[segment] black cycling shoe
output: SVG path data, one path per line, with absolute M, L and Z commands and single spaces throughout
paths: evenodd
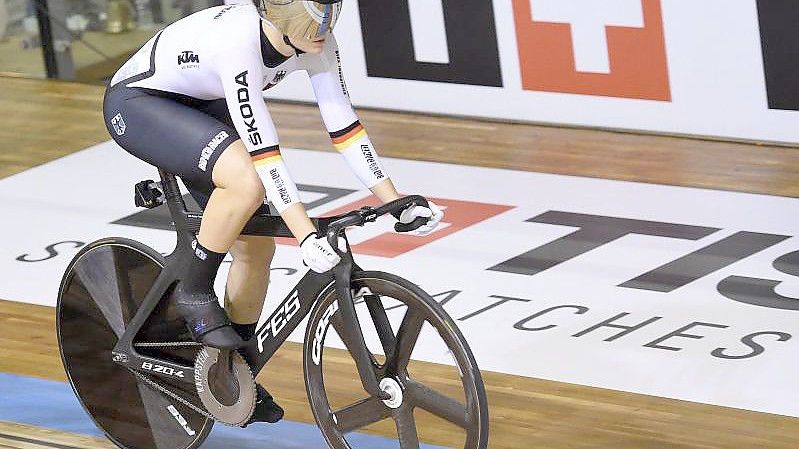
M 271 395 L 264 387 L 256 383 L 257 397 L 255 408 L 250 420 L 240 427 L 246 427 L 250 424 L 257 422 L 275 423 L 281 420 L 284 415 L 284 410 L 276 403 Z
M 176 289 L 174 295 L 177 312 L 182 316 L 194 340 L 211 347 L 228 350 L 243 347 L 245 343 L 233 328 L 225 311 L 219 304 L 218 300 L 213 293 L 188 293 L 184 291 L 180 283 Z

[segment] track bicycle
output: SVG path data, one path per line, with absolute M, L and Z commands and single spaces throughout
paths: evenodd
M 433 297 L 413 283 L 389 273 L 362 270 L 353 260 L 346 233 L 347 227 L 362 226 L 412 203 L 427 205 L 421 196 L 408 196 L 379 207 L 367 207 L 341 215 L 311 219 L 337 252 L 339 235 L 347 242 L 347 252 L 338 252 L 343 260 L 330 272 L 320 274 L 309 270 L 260 327 L 242 349 L 224 352 L 193 341 L 176 310 L 170 293 L 184 276 L 195 233 L 199 231 L 202 214 L 188 211 L 174 175 L 160 170 L 161 182 L 143 181 L 135 186 L 136 205 L 151 208 L 167 204 L 178 241 L 172 253 L 164 256 L 139 241 L 117 237 L 100 239 L 84 247 L 71 261 L 61 281 L 57 305 L 57 337 L 62 360 L 70 383 L 83 408 L 113 443 L 124 449 L 187 449 L 199 447 L 209 434 L 214 422 L 240 426 L 250 418 L 255 404 L 255 377 L 302 320 L 309 317 L 302 350 L 305 386 L 312 413 L 329 447 L 337 449 L 354 449 L 350 433 L 379 422 L 393 420 L 401 449 L 420 447 L 417 414 L 420 410 L 457 429 L 464 449 L 486 449 L 488 438 L 488 407 L 482 377 L 468 344 L 454 322 Z M 436 390 L 418 379 L 410 357 L 421 335 L 437 335 L 454 364 L 447 394 Z M 330 371 L 342 354 L 347 355 L 360 387 L 341 406 L 331 391 L 338 381 Z M 279 215 L 255 214 L 245 226 L 241 234 L 283 237 L 293 237 Z M 347 351 L 336 352 L 325 344 L 332 328 Z M 366 331 L 379 343 L 367 346 Z

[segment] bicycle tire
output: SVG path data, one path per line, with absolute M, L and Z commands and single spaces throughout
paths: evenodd
M 372 362 L 379 381 L 390 377 L 402 388 L 401 405 L 394 403 L 390 406 L 374 397 L 368 397 L 339 410 L 333 410 L 327 395 L 323 371 L 325 350 L 324 341 L 329 327 L 342 326 L 336 306 L 337 297 L 333 284 L 323 291 L 310 314 L 305 336 L 303 360 L 306 389 L 313 414 L 329 447 L 336 449 L 353 449 L 345 434 L 390 417 L 395 421 L 401 449 L 418 448 L 418 433 L 413 415 L 417 407 L 448 420 L 444 415 L 451 411 L 464 412 L 465 416 L 456 418 L 465 435 L 464 449 L 486 449 L 488 440 L 488 405 L 481 374 L 468 344 L 452 319 L 432 297 L 416 285 L 400 277 L 383 272 L 369 271 L 354 273 L 352 280 L 353 291 L 367 286 L 372 297 L 389 297 L 407 306 L 407 311 L 394 337 L 393 343 L 399 348 L 402 334 L 411 335 L 402 330 L 407 319 L 410 327 L 421 315 L 423 322 L 431 325 L 438 333 L 455 360 L 464 390 L 465 403 L 461 404 L 414 381 L 406 368 L 402 368 L 400 358 L 409 357 L 413 349 L 386 354 L 382 364 L 372 355 Z M 371 319 L 386 315 L 381 300 L 368 305 Z M 419 395 L 427 395 L 434 401 L 439 401 L 440 405 L 433 404 Z M 411 309 L 417 311 L 409 318 Z M 365 323 L 359 318 L 362 329 Z
M 70 384 L 81 405 L 94 422 L 114 444 L 123 449 L 192 449 L 198 447 L 210 433 L 214 421 L 171 399 L 139 380 L 130 370 L 113 362 L 111 351 L 165 265 L 165 259 L 153 249 L 137 241 L 113 237 L 92 242 L 81 250 L 70 263 L 62 279 L 57 302 L 57 338 L 62 361 Z M 181 323 L 166 315 L 171 312 L 162 300 L 139 335 L 153 341 L 173 337 L 183 329 Z M 191 385 L 172 383 L 159 378 L 155 382 L 197 404 L 201 403 Z M 192 363 L 191 354 L 179 353 L 184 350 L 163 350 L 157 356 L 170 357 Z

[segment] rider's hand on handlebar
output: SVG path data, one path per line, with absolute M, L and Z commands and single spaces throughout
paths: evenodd
M 428 200 L 429 207 L 414 205 L 403 210 L 398 217 L 398 221 L 405 224 L 411 223 L 418 218 L 427 218 L 427 222 L 412 230 L 407 231 L 414 235 L 423 236 L 429 234 L 438 226 L 444 215 L 442 210 L 433 202 Z
M 333 249 L 325 237 L 318 237 L 316 233 L 311 233 L 302 240 L 301 247 L 303 262 L 312 270 L 318 273 L 323 273 L 329 271 L 340 262 L 341 258 Z M 339 249 L 343 252 L 346 251 L 346 244 L 343 238 L 339 237 L 338 242 Z

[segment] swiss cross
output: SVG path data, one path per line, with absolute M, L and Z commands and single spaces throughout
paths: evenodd
M 644 26 L 643 10 L 641 0 L 531 0 L 532 20 L 538 22 L 565 23 L 570 25 L 575 61 L 576 70 L 580 72 L 610 73 L 610 62 L 606 30 L 606 26 L 615 26 L 640 28 Z

